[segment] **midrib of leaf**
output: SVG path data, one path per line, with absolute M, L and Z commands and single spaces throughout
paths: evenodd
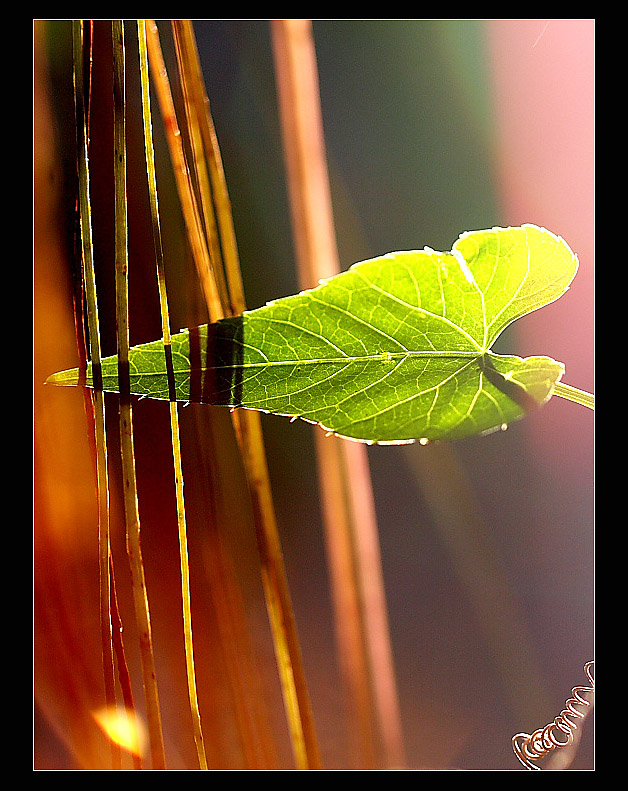
M 207 369 L 216 370 L 226 370 L 304 365 L 313 365 L 343 363 L 350 364 L 360 362 L 379 362 L 396 359 L 401 361 L 414 358 L 450 358 L 477 359 L 482 355 L 476 352 L 450 351 L 419 351 L 415 352 L 410 351 L 406 352 L 381 352 L 371 355 L 343 355 L 342 357 L 302 358 L 289 359 L 277 361 L 270 360 L 266 361 L 207 366 Z M 151 376 L 164 376 L 159 371 L 149 373 L 142 373 L 142 377 Z

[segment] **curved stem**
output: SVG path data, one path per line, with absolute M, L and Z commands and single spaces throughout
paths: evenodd
M 554 395 L 556 395 L 594 410 L 594 395 L 561 382 L 558 382 L 554 388 Z

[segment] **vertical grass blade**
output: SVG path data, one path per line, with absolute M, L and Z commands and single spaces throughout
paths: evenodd
M 170 415 L 180 556 L 185 652 L 188 690 L 194 737 L 200 768 L 204 770 L 208 768 L 200 716 L 196 686 L 192 629 L 187 534 L 183 486 L 183 476 L 178 415 L 172 361 L 171 336 L 163 252 L 160 226 L 152 131 L 145 20 L 138 20 L 138 36 L 143 117 L 149 196 L 156 260 L 163 338 L 167 361 L 170 396 Z
M 154 21 L 148 21 L 146 30 L 149 61 L 164 124 L 187 233 L 210 318 L 223 316 L 223 305 L 212 274 L 213 264 L 202 232 L 203 228 L 198 209 L 198 199 L 192 188 L 190 172 L 188 168 L 157 28 Z M 233 661 L 228 662 L 228 678 L 233 697 L 241 745 L 246 765 L 250 768 L 268 768 L 272 763 L 272 749 L 266 749 L 269 740 L 267 724 L 260 712 L 260 706 L 252 697 L 245 694 L 246 685 L 243 678 L 249 670 L 245 656 L 233 655 L 233 644 L 222 646 Z M 240 609 L 232 604 L 239 599 L 221 535 L 216 531 L 212 546 L 212 593 L 224 640 L 231 641 L 242 649 L 245 644 L 243 620 Z M 229 589 L 215 588 L 224 582 Z
M 206 93 L 192 24 L 191 20 L 179 20 L 174 23 L 175 35 L 189 78 L 188 90 L 195 109 L 199 125 L 199 131 L 205 155 L 208 161 L 211 191 L 207 193 L 211 200 L 205 202 L 209 213 L 213 202 L 218 227 L 220 248 L 216 247 L 215 253 L 218 261 L 220 254 L 224 263 L 231 307 L 230 315 L 240 315 L 246 308 L 244 291 L 230 200 L 220 150 L 211 112 L 209 100 Z M 214 250 L 213 237 L 209 235 L 210 245 Z M 215 227 L 213 218 L 209 223 L 210 227 Z
M 185 117 L 185 128 L 188 135 L 191 154 L 190 172 L 196 181 L 196 192 L 209 254 L 213 264 L 212 272 L 223 309 L 229 304 L 223 266 L 221 247 L 213 204 L 212 190 L 201 128 L 204 106 L 197 102 L 200 74 L 193 69 L 193 60 L 190 56 L 190 44 L 186 20 L 172 20 L 172 27 L 181 84 Z
M 133 436 L 133 423 L 129 379 L 128 240 L 126 179 L 125 64 L 124 24 L 122 20 L 112 20 L 112 31 L 114 73 L 113 78 L 114 104 L 114 172 L 115 194 L 115 255 L 117 335 L 120 390 L 120 434 L 125 516 L 127 529 L 127 550 L 130 563 L 135 611 L 138 628 L 152 765 L 153 770 L 166 769 L 160 709 L 152 642 L 151 624 L 142 557 Z
M 262 576 L 294 754 L 297 767 L 304 769 L 320 767 L 320 757 L 309 696 L 276 521 L 259 414 L 248 410 L 234 410 L 232 417 L 243 458 L 251 492 L 258 544 L 262 563 Z M 194 106 L 194 116 L 200 125 L 199 135 L 203 142 L 211 179 L 211 195 L 201 195 L 201 202 L 210 218 L 209 227 L 214 227 L 213 211 L 215 206 L 222 250 L 213 250 L 211 235 L 209 241 L 212 259 L 224 261 L 230 301 L 222 304 L 226 316 L 241 313 L 246 306 L 230 202 L 217 138 L 204 85 L 191 20 L 180 20 L 173 23 L 183 74 L 189 75 L 185 90 Z
M 299 769 L 319 768 L 320 760 L 298 638 L 277 529 L 259 417 L 255 412 L 233 412 L 233 421 L 241 451 L 252 500 L 254 519 L 262 569 L 262 579 L 285 706 L 296 764 Z M 199 201 L 196 197 L 185 158 L 168 85 L 156 27 L 152 21 L 147 27 L 150 59 L 171 148 L 171 154 L 190 241 L 212 322 L 233 313 L 231 303 L 222 297 L 214 267 L 215 260 L 204 232 Z M 182 64 L 197 56 L 196 51 L 179 47 Z M 207 122 L 207 112 L 199 113 L 198 103 L 194 117 L 202 124 Z M 179 45 L 185 39 L 179 35 Z M 225 195 L 216 201 L 224 201 Z M 186 69 L 183 64 L 184 79 Z
M 154 20 L 147 20 L 147 42 L 150 66 L 165 127 L 178 192 L 187 233 L 204 297 L 212 321 L 222 318 L 224 314 L 220 291 L 217 285 L 218 279 L 214 272 L 214 265 L 205 239 L 202 219 L 195 192 L 190 182 L 190 173 L 187 163 L 166 70 L 160 43 L 158 30 Z
M 116 704 L 111 611 L 110 536 L 107 459 L 104 401 L 101 378 L 98 386 L 101 358 L 99 323 L 93 253 L 88 149 L 87 140 L 87 123 L 85 105 L 84 58 L 83 35 L 83 20 L 74 20 L 72 24 L 74 68 L 74 96 L 76 117 L 78 152 L 79 202 L 79 216 L 84 280 L 86 296 L 90 354 L 94 373 L 94 386 L 92 390 L 92 405 L 96 452 L 96 478 L 98 505 L 99 545 L 99 574 L 101 636 L 106 707 L 113 709 Z M 112 741 L 112 760 L 114 769 L 120 768 L 121 756 L 119 747 Z
M 316 440 L 325 513 L 327 540 L 341 661 L 353 706 L 355 726 L 358 730 L 363 762 L 370 764 L 377 760 L 378 746 L 372 723 L 377 722 L 384 753 L 383 762 L 386 767 L 402 767 L 405 762 L 401 723 L 389 634 L 375 513 L 365 446 L 317 435 Z M 272 20 L 272 35 L 293 225 L 301 287 L 310 289 L 339 270 L 321 116 L 316 59 L 309 20 Z
M 118 605 L 112 556 L 110 554 L 111 594 L 111 615 L 114 650 L 118 672 L 118 677 L 121 689 L 123 702 L 129 725 L 129 730 L 133 733 L 138 733 L 138 727 L 136 715 L 136 710 L 130 675 L 126 659 L 126 653 L 123 638 L 123 626 Z M 134 769 L 142 770 L 142 756 L 137 752 L 133 752 L 132 758 Z
M 296 764 L 301 769 L 318 768 L 321 763 L 301 653 L 276 522 L 259 413 L 236 409 L 232 415 L 251 491 L 258 544 L 262 563 L 262 576 L 275 650 Z M 216 205 L 222 253 L 213 249 L 211 236 L 209 240 L 212 258 L 224 257 L 230 302 L 223 305 L 226 316 L 245 310 L 245 300 L 230 203 L 220 152 L 203 80 L 191 20 L 180 20 L 173 23 L 185 75 L 190 75 L 187 91 L 195 106 L 195 116 L 200 124 L 200 134 L 209 163 L 212 191 L 202 202 L 212 214 Z

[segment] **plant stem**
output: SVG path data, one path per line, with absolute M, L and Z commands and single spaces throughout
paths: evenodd
M 126 174 L 125 109 L 125 67 L 124 24 L 122 20 L 112 20 L 112 29 L 114 73 L 114 143 L 116 304 L 119 382 L 120 386 L 120 430 L 124 501 L 127 532 L 127 551 L 130 563 L 135 611 L 138 627 L 152 764 L 154 770 L 165 769 L 165 755 L 148 602 L 141 548 L 133 436 L 132 412 L 130 396 L 128 278 L 128 240 Z
M 218 281 L 205 239 L 202 220 L 195 194 L 189 183 L 190 173 L 186 160 L 183 144 L 161 49 L 158 30 L 154 20 L 147 20 L 147 41 L 151 70 L 165 127 L 178 192 L 187 232 L 201 287 L 212 322 L 224 317 L 220 291 L 217 285 Z
M 138 38 L 147 172 L 156 261 L 162 325 L 162 332 L 167 365 L 170 397 L 170 414 L 178 529 L 180 553 L 185 652 L 189 700 L 192 717 L 194 737 L 200 766 L 203 771 L 208 769 L 201 724 L 196 685 L 193 645 L 186 518 L 183 491 L 183 477 L 178 412 L 174 382 L 169 314 L 160 226 L 152 131 L 145 20 L 138 20 Z
M 126 654 L 122 635 L 123 627 L 119 611 L 112 558 L 110 554 L 111 592 L 111 615 L 114 649 L 117 662 L 118 676 L 124 705 L 130 729 L 134 733 L 138 733 L 137 717 L 130 675 L 126 658 Z M 142 755 L 134 751 L 132 757 L 134 769 L 142 770 Z
M 296 764 L 299 769 L 320 768 L 320 757 L 297 631 L 277 527 L 259 413 L 247 410 L 233 410 L 232 417 L 244 464 L 252 500 L 254 519 L 262 569 L 262 578 L 284 701 Z M 230 299 L 222 304 L 226 315 L 237 315 L 244 311 L 246 306 L 230 202 L 217 138 L 204 85 L 191 20 L 180 20 L 173 23 L 180 54 L 190 75 L 189 94 L 195 106 L 201 136 L 209 162 L 212 192 L 200 202 L 211 216 L 208 226 L 214 227 L 213 206 L 215 202 Z M 221 259 L 220 250 L 213 247 L 213 238 L 210 234 L 209 241 L 211 257 L 216 261 Z
M 252 502 L 266 604 L 268 611 L 282 691 L 296 763 L 299 769 L 320 768 L 320 760 L 300 649 L 278 534 L 258 412 L 235 410 L 232 417 L 244 464 Z M 147 26 L 150 59 L 168 137 L 182 208 L 197 269 L 212 322 L 232 314 L 232 304 L 221 295 L 220 280 L 216 272 L 216 260 L 205 236 L 198 201 L 194 193 L 180 138 L 155 23 L 152 19 Z M 188 40 L 191 29 L 175 21 L 175 31 L 187 29 L 187 36 L 179 35 L 179 51 L 182 55 L 181 44 Z M 196 118 L 207 124 L 209 112 L 201 113 L 197 102 Z M 226 198 L 226 190 L 216 195 L 216 203 L 224 207 Z M 186 54 L 187 59 L 196 57 L 196 51 L 188 47 Z M 237 266 L 237 260 L 231 264 Z
M 385 766 L 399 768 L 405 763 L 402 731 L 388 623 L 375 511 L 366 447 L 316 434 L 319 473 L 324 500 L 326 535 L 341 661 L 354 712 L 354 728 L 358 730 L 362 763 L 379 763 L 377 736 L 382 740 Z M 319 281 L 340 272 L 335 234 L 321 114 L 316 58 L 310 20 L 272 20 L 272 31 L 281 118 L 295 241 L 302 289 L 315 287 Z
M 181 49 L 191 76 L 190 82 L 191 96 L 195 106 L 205 153 L 208 158 L 213 202 L 214 202 L 217 219 L 231 306 L 230 315 L 240 315 L 246 308 L 243 284 L 231 207 L 219 145 L 210 109 L 209 100 L 206 93 L 191 20 L 179 20 L 174 23 L 175 27 L 175 35 L 181 43 Z M 216 260 L 219 260 L 220 248 L 215 249 Z M 210 236 L 210 247 L 214 237 Z M 213 228 L 213 221 L 208 225 Z
M 262 568 L 262 579 L 284 701 L 296 764 L 299 769 L 320 769 L 320 757 L 299 642 L 276 521 L 259 414 L 248 410 L 233 410 L 232 418 L 247 476 L 252 501 L 255 527 Z M 205 90 L 191 20 L 180 20 L 173 23 L 175 35 L 181 57 L 186 66 L 184 73 L 190 77 L 187 89 L 194 108 L 210 170 L 212 193 L 200 197 L 210 229 L 214 227 L 214 201 L 218 217 L 219 239 L 210 234 L 208 242 L 213 261 L 222 260 L 221 250 L 217 245 L 221 242 L 229 290 L 228 298 L 223 301 L 224 315 L 235 315 L 245 310 L 245 300 L 230 202 L 218 143 Z
M 223 639 L 222 644 L 225 655 L 230 658 L 226 661 L 229 682 L 233 697 L 239 736 L 247 768 L 269 768 L 270 761 L 265 762 L 258 754 L 254 722 L 262 742 L 267 737 L 268 729 L 259 714 L 260 705 L 256 705 L 254 696 L 246 694 L 242 676 L 246 671 L 245 653 L 242 649 L 243 620 L 240 610 L 231 606 L 233 600 L 237 599 L 234 590 L 235 584 L 230 573 L 222 538 L 217 531 L 212 544 L 212 580 L 211 589 Z M 198 213 L 196 198 L 190 182 L 190 173 L 185 159 L 181 136 L 160 43 L 159 33 L 154 20 L 149 20 L 146 26 L 149 61 L 158 98 L 188 237 L 209 315 L 219 318 L 223 315 L 222 304 L 211 274 L 212 268 Z M 220 584 L 218 580 L 226 581 L 230 589 Z M 243 653 L 238 653 L 238 646 Z
M 554 387 L 553 394 L 576 403 L 594 410 L 594 395 L 585 391 L 579 389 L 561 382 L 559 382 Z
M 100 372 L 101 357 L 99 323 L 93 253 L 88 149 L 85 104 L 83 29 L 83 20 L 74 20 L 72 25 L 74 62 L 74 92 L 78 145 L 79 197 L 79 216 L 82 248 L 83 274 L 86 295 L 90 353 L 93 371 L 92 404 L 96 451 L 96 479 L 98 506 L 99 544 L 99 581 L 101 637 L 106 707 L 112 711 L 116 704 L 111 611 L 110 540 L 107 458 L 104 401 Z M 120 767 L 121 755 L 119 746 L 112 740 L 112 757 L 114 769 Z
M 212 194 L 202 130 L 206 127 L 202 122 L 205 109 L 204 105 L 198 101 L 199 87 L 202 91 L 202 76 L 197 59 L 193 29 L 189 20 L 172 20 L 172 28 L 184 102 L 186 125 L 191 153 L 191 161 L 190 170 L 196 177 L 199 209 L 203 222 L 209 255 L 213 264 L 212 272 L 223 309 L 229 304 L 224 272 L 220 241 L 213 204 Z M 224 315 L 230 315 L 228 309 Z

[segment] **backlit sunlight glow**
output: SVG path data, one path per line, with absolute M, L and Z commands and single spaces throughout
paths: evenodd
M 103 708 L 93 713 L 94 718 L 107 737 L 122 748 L 135 755 L 141 755 L 146 741 L 146 734 L 144 725 L 133 712 L 128 712 L 124 709 Z

